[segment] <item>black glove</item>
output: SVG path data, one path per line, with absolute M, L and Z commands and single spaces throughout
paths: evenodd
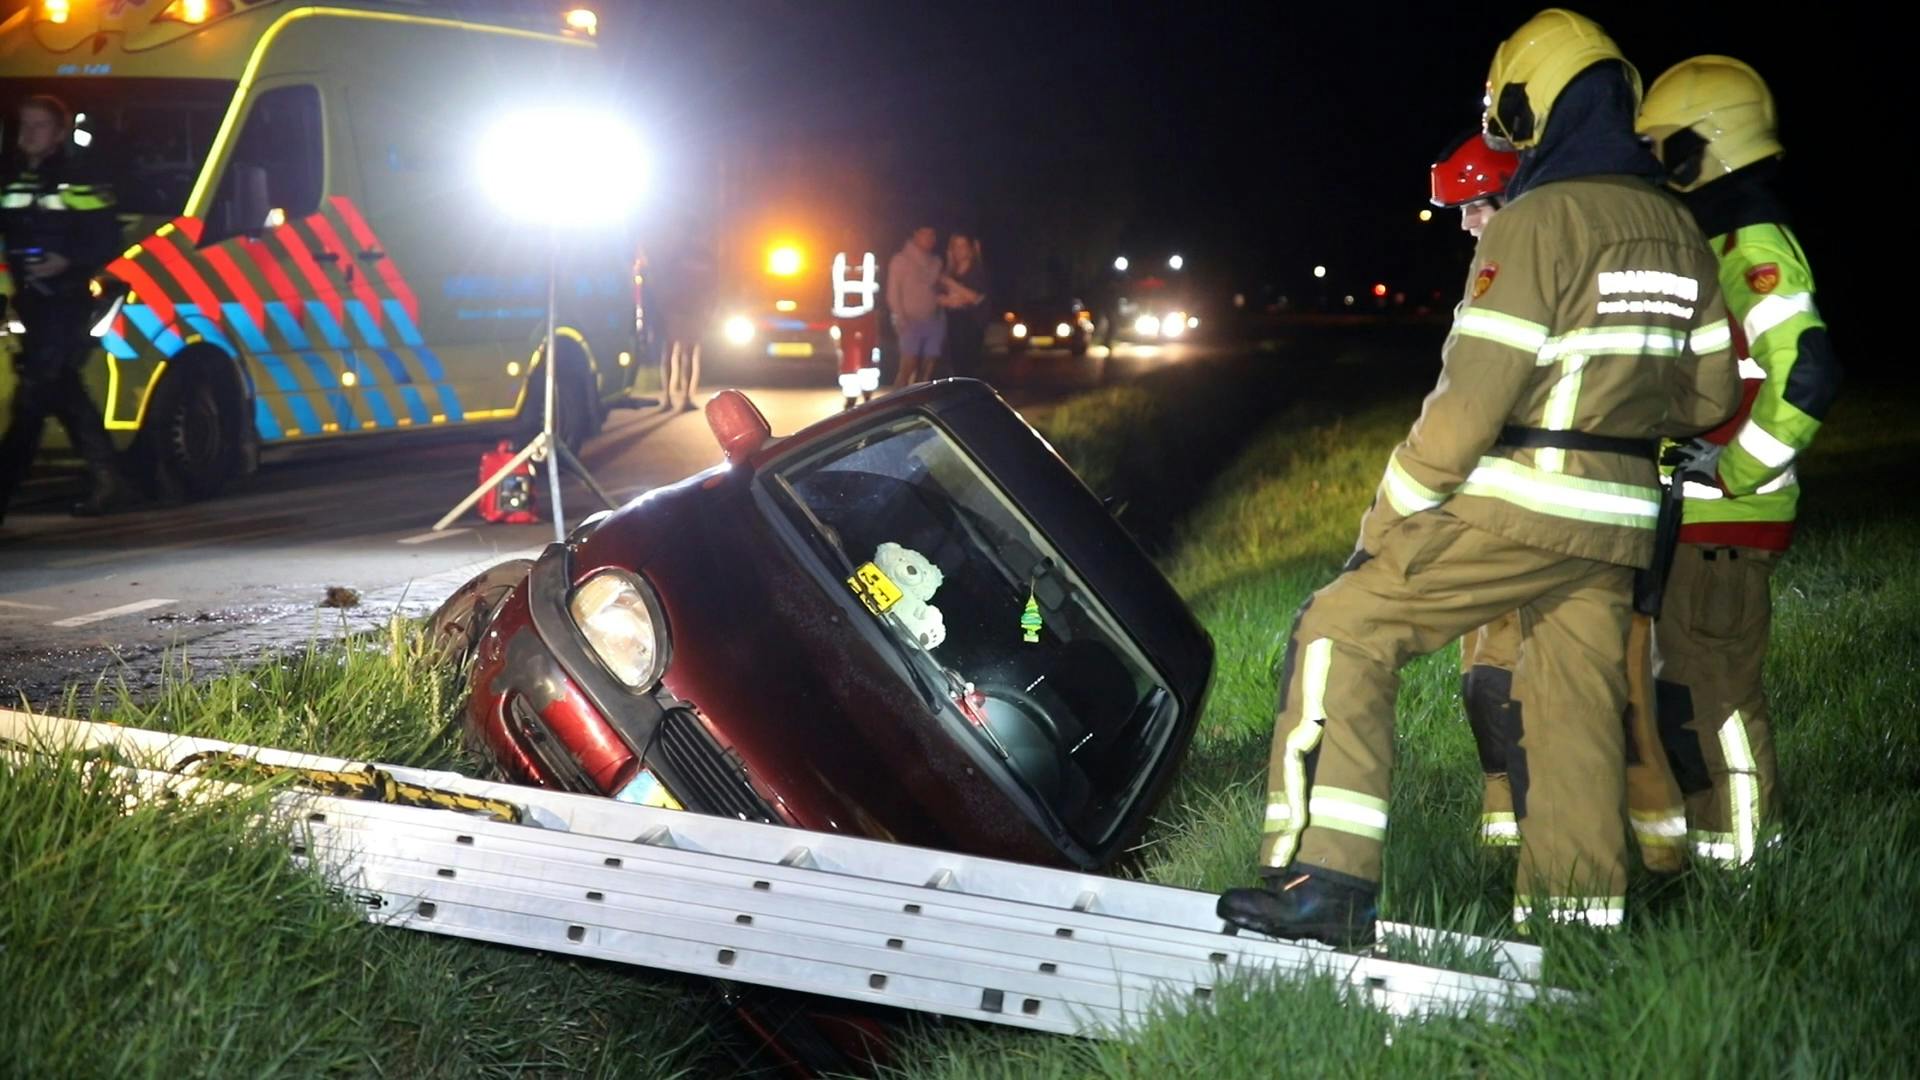
M 1718 459 L 1724 448 L 1724 444 L 1711 443 L 1701 438 L 1695 438 L 1672 449 L 1667 459 L 1674 465 L 1675 475 L 1684 480 L 1692 480 L 1719 487 L 1717 468 Z

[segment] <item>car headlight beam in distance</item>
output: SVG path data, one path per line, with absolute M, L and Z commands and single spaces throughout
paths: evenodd
M 1137 334 L 1144 337 L 1155 337 L 1159 335 L 1161 328 L 1161 321 L 1158 316 L 1149 313 L 1139 315 L 1134 322 L 1134 329 Z
M 645 587 L 632 575 L 620 570 L 602 570 L 575 589 L 569 601 L 569 609 L 587 645 L 605 669 L 627 687 L 637 691 L 649 689 L 664 672 L 664 652 L 660 625 L 641 590 Z
M 1187 315 L 1183 312 L 1176 311 L 1169 313 L 1160 320 L 1160 333 L 1167 338 L 1174 338 L 1182 335 L 1187 328 Z
M 751 342 L 756 334 L 753 322 L 744 315 L 735 315 L 726 319 L 723 325 L 723 336 L 728 343 L 737 346 L 742 346 Z
M 1025 339 L 1028 335 L 1028 327 L 1023 322 L 1015 322 L 1011 328 L 1010 333 L 1013 338 L 1018 339 Z
M 1073 328 L 1067 323 L 1063 322 L 1058 324 L 1055 329 L 1056 336 L 1063 338 L 1068 337 L 1072 334 Z

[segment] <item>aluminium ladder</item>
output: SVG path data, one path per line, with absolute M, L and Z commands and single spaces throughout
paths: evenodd
M 1204 1002 L 1220 981 L 1247 973 L 1329 977 L 1395 1015 L 1469 1014 L 1498 1019 L 1527 1001 L 1570 997 L 1538 986 L 1541 954 L 1537 947 L 1382 922 L 1381 939 L 1475 960 L 1498 975 L 1479 975 L 1232 932 L 1214 915 L 1214 894 L 1157 885 L 479 780 L 449 772 L 365 763 L 0 709 L 0 742 L 11 754 L 87 752 L 142 794 L 210 798 L 238 790 L 206 767 L 209 762 L 363 779 L 410 797 L 414 805 L 290 789 L 274 797 L 297 854 L 355 900 L 373 923 L 1063 1034 L 1117 1038 L 1145 1024 L 1157 1010 Z M 418 804 L 458 804 L 467 814 Z

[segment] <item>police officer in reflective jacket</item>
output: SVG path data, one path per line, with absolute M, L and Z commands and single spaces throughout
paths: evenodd
M 58 418 L 87 465 L 92 490 L 73 510 L 80 515 L 104 514 L 120 507 L 127 496 L 100 413 L 80 379 L 81 368 L 92 351 L 90 278 L 114 255 L 120 236 L 110 187 L 90 176 L 70 147 L 71 117 L 64 103 L 47 95 L 27 98 L 18 110 L 16 151 L 0 193 L 0 234 L 4 239 L 13 285 L 8 299 L 13 316 L 23 327 L 22 346 L 14 358 L 17 379 L 5 435 L 0 441 L 0 521 L 15 490 L 27 474 L 47 418 Z

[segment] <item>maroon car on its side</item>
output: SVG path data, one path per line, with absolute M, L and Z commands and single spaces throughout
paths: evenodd
M 1154 563 L 1043 439 L 985 383 L 951 379 L 901 392 L 778 439 L 746 396 L 726 390 L 706 407 L 726 462 L 592 519 L 531 563 L 508 564 L 477 579 L 435 616 L 435 632 L 459 639 L 471 662 L 465 724 L 510 781 L 1030 863 L 1099 870 L 1136 839 L 1184 753 L 1211 679 L 1213 644 Z

